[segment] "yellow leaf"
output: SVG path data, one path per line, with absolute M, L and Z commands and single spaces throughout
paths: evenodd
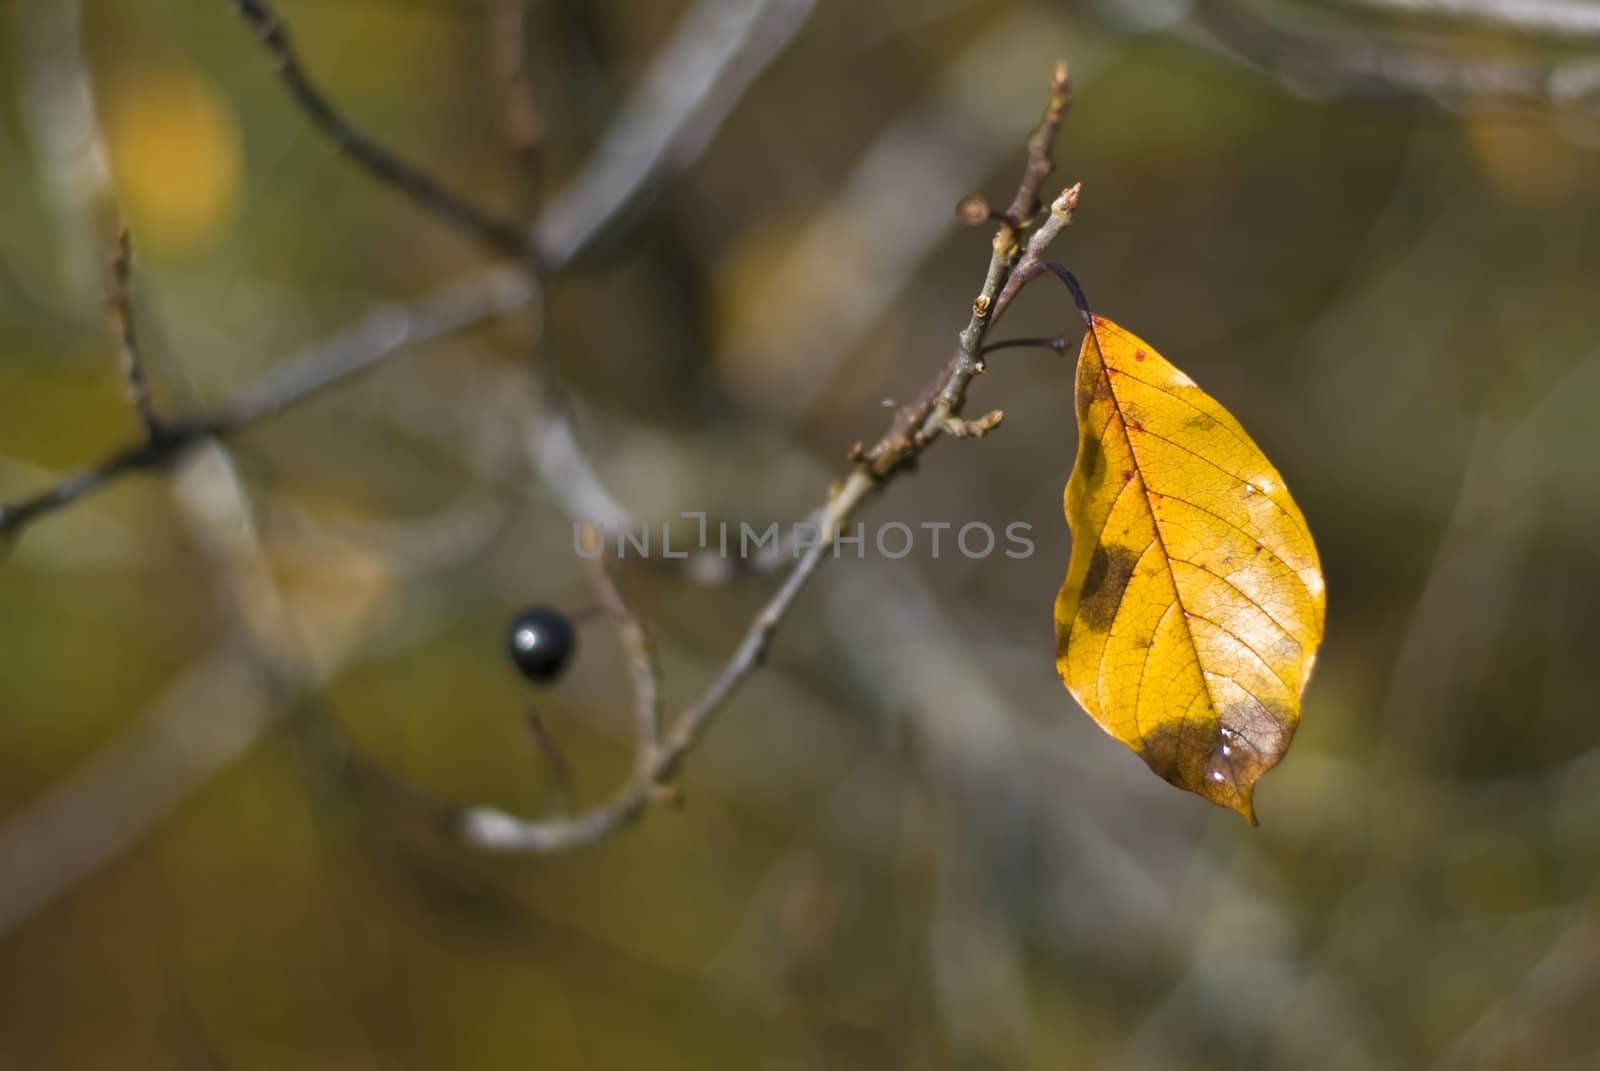
M 1319 559 L 1304 518 L 1272 465 L 1231 414 L 1146 343 L 1103 317 L 1095 317 L 1081 347 L 1077 375 L 1078 457 L 1065 493 L 1065 511 L 1074 539 L 1067 577 L 1056 603 L 1057 665 L 1064 684 L 1090 715 L 1166 780 L 1255 821 L 1251 799 L 1255 782 L 1281 759 L 1299 722 L 1300 702 L 1322 636 L 1325 602 Z

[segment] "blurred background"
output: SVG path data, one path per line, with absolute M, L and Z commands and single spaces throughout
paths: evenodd
M 995 0 L 282 0 L 308 71 L 356 125 L 503 217 L 531 219 L 574 251 L 542 305 L 403 353 L 161 476 L 136 476 L 31 527 L 0 562 L 0 1068 L 1587 1068 L 1600 1066 L 1600 669 L 1600 423 L 1600 5 L 1571 0 L 1053 3 Z M 691 544 L 689 509 L 735 525 L 796 521 L 948 355 L 988 261 L 988 232 L 958 228 L 952 208 L 970 192 L 1008 202 L 1054 59 L 1071 60 L 1077 91 L 1047 193 L 1081 180 L 1079 218 L 1056 246 L 1102 312 L 1135 329 L 1234 411 L 1287 478 L 1317 535 L 1330 591 L 1327 637 L 1294 748 L 1258 791 L 1259 829 L 1166 785 L 1080 713 L 1056 679 L 1050 614 L 1069 551 L 1059 500 L 1075 447 L 1069 358 L 1007 351 L 973 387 L 973 409 L 1004 408 L 1006 425 L 982 443 L 942 442 L 866 510 L 865 522 L 1031 524 L 1030 558 L 850 555 L 824 569 L 790 615 L 768 662 L 688 761 L 683 804 L 576 854 L 522 859 L 475 852 L 415 818 L 396 788 L 538 816 L 553 792 L 523 718 L 531 702 L 572 762 L 581 803 L 601 801 L 630 769 L 632 700 L 615 632 L 591 621 L 567 676 L 535 690 L 504 657 L 505 624 L 525 605 L 594 603 L 552 475 L 581 468 L 585 519 L 664 523 Z M 15 0 L 0 11 L 0 501 L 15 502 L 136 437 L 102 300 L 115 201 L 136 243 L 134 305 L 158 408 L 193 415 L 240 396 L 306 345 L 492 266 L 482 249 L 353 168 L 292 104 L 253 34 L 224 0 Z M 779 576 L 632 557 L 611 573 L 656 636 L 672 710 L 712 679 Z M 1027 291 L 996 336 L 1071 331 L 1066 295 L 1042 285 Z M 641 196 L 586 205 L 599 175 L 622 176 Z M 648 160 L 628 151 L 676 121 L 669 147 Z M 556 370 L 568 421 L 545 435 Z

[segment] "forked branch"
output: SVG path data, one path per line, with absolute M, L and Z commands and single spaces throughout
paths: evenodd
M 558 852 L 594 843 L 641 817 L 654 799 L 668 797 L 683 764 L 722 711 L 764 661 L 775 636 L 799 596 L 831 554 L 840 531 L 871 496 L 900 474 L 940 435 L 981 436 L 1000 423 L 998 410 L 972 422 L 960 418 L 970 380 L 981 370 L 984 338 L 1017 289 L 1005 290 L 1022 251 L 1019 240 L 1038 205 L 1038 189 L 1052 169 L 1053 145 L 1070 98 L 1070 83 L 1064 63 L 1055 70 L 1043 119 L 1028 141 L 1028 161 L 1013 203 L 1013 212 L 1004 217 L 994 238 L 990 263 L 957 352 L 923 389 L 917 402 L 898 411 L 890 427 L 870 452 L 854 450 L 855 466 L 812 517 L 818 535 L 751 623 L 727 663 L 703 693 L 676 717 L 659 749 L 638 752 L 653 756 L 604 803 L 578 816 L 529 821 L 490 807 L 471 808 L 462 816 L 461 831 L 470 842 L 496 851 L 538 854 Z M 1036 261 L 1070 220 L 1079 196 L 1076 186 L 1059 195 L 1048 220 L 1034 232 L 1024 255 Z

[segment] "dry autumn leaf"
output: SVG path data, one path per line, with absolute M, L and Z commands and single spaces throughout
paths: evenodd
M 1137 752 L 1161 777 L 1253 821 L 1253 786 L 1285 753 L 1299 720 L 1301 698 L 1322 636 L 1325 601 L 1319 561 L 1308 527 L 1279 474 L 1231 414 L 1139 338 L 1097 315 L 1081 346 L 1077 375 L 1078 458 L 1064 497 L 1074 543 L 1068 573 L 1056 603 L 1057 666 L 1066 687 L 1102 728 Z

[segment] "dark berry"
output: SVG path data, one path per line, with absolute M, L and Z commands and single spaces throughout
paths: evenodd
M 512 622 L 509 633 L 509 648 L 512 659 L 525 677 L 536 683 L 548 683 L 557 678 L 572 658 L 576 645 L 576 633 L 569 618 L 558 610 L 547 607 L 534 607 L 523 612 Z

